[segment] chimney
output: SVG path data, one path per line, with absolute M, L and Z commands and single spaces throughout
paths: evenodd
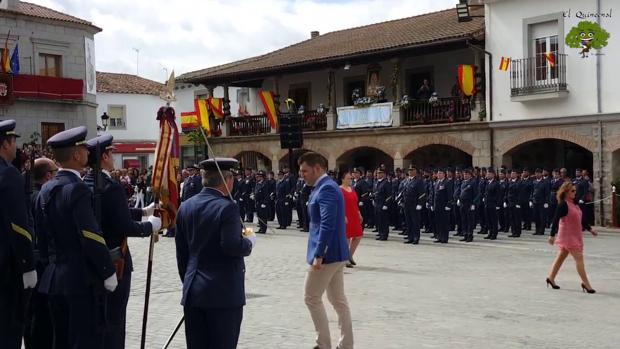
M 313 39 L 319 37 L 320 35 L 319 31 L 311 31 L 311 39 Z

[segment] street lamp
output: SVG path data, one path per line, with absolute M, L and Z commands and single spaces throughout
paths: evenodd
M 472 20 L 472 18 L 479 17 L 485 17 L 482 15 L 471 15 L 470 12 L 470 8 L 477 8 L 484 7 L 484 5 L 470 5 L 468 4 L 468 0 L 460 0 L 456 7 L 458 19 L 458 22 L 468 22 Z
M 106 112 L 104 112 L 101 116 L 101 118 L 103 126 L 103 130 L 106 131 L 108 126 L 110 117 L 108 116 Z

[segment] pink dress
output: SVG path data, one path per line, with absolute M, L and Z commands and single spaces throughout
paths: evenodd
M 554 243 L 562 250 L 582 252 L 583 250 L 583 237 L 581 220 L 582 218 L 582 212 L 579 206 L 575 205 L 572 201 L 568 200 L 567 202 L 568 208 L 568 214 L 560 219 L 559 226 L 558 236 Z

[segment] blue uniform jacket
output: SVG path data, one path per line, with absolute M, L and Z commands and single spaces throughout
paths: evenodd
M 235 308 L 245 305 L 245 290 L 244 286 L 245 266 L 243 257 L 250 255 L 252 248 L 251 241 L 242 237 L 242 226 L 238 206 L 227 197 L 217 190 L 205 187 L 199 194 L 186 201 L 181 205 L 177 216 L 175 237 L 178 271 L 183 284 L 182 305 L 201 308 Z
M 67 171 L 59 171 L 55 177 L 44 185 L 37 200 L 36 211 L 36 229 L 39 240 L 39 251 L 43 258 L 47 258 L 49 262 L 41 278 L 39 291 L 46 294 L 57 295 L 74 295 L 91 293 L 93 287 L 103 288 L 103 280 L 115 274 L 115 269 L 112 264 L 107 246 L 95 218 L 91 192 L 87 185 L 74 173 Z
M 530 200 L 535 204 L 543 204 L 548 203 L 548 199 L 550 195 L 550 187 L 549 182 L 545 179 L 539 179 L 541 180 L 536 179 L 532 183 L 533 188 Z
M 502 205 L 503 201 L 502 194 L 502 190 L 499 180 L 495 179 L 487 183 L 485 194 L 484 196 L 485 200 L 485 205 L 488 207 L 498 208 Z
M 325 264 L 350 260 L 348 243 L 345 234 L 345 222 L 344 199 L 341 191 L 336 182 L 327 177 L 322 177 L 315 186 L 310 198 L 308 205 L 308 213 L 310 221 L 307 254 L 307 263 L 312 264 L 315 257 L 322 257 Z
M 478 187 L 473 179 L 468 179 L 470 180 L 465 180 L 461 181 L 459 198 L 461 205 L 467 205 L 471 206 L 474 201 L 474 199 L 477 195 L 477 191 Z

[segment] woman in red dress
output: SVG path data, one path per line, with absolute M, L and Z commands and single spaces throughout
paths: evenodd
M 593 236 L 598 235 L 589 225 L 578 205 L 574 203 L 576 193 L 576 189 L 571 182 L 565 182 L 560 188 L 557 193 L 557 198 L 558 204 L 552 226 L 550 236 L 548 241 L 551 245 L 556 244 L 560 250 L 553 264 L 549 275 L 546 280 L 547 286 L 551 285 L 553 289 L 557 289 L 561 288 L 555 282 L 555 278 L 566 257 L 570 254 L 574 259 L 576 263 L 576 269 L 582 280 L 581 287 L 584 292 L 595 293 L 589 281 L 585 270 L 583 252 L 583 242 L 582 223 Z M 557 239 L 555 235 L 559 232 Z
M 346 236 L 349 242 L 350 254 L 351 256 L 349 262 L 346 266 L 351 268 L 356 264 L 353 258 L 353 256 L 363 236 L 362 223 L 362 217 L 359 210 L 357 194 L 351 186 L 351 182 L 352 176 L 350 172 L 346 172 L 343 177 L 342 180 L 341 190 L 344 196 L 346 229 Z

